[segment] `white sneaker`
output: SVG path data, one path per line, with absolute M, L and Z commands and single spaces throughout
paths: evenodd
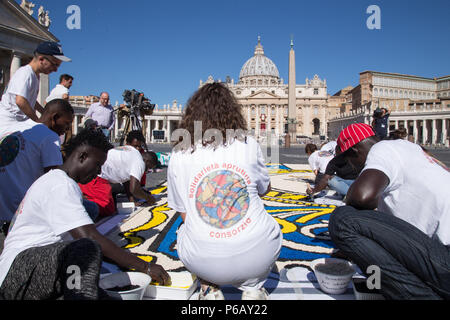
M 242 293 L 242 297 L 241 300 L 269 300 L 269 297 L 267 292 L 265 288 L 262 288 L 258 290 L 246 290 Z
M 213 289 L 210 287 L 208 287 L 204 293 L 202 289 L 200 289 L 200 290 L 198 298 L 200 300 L 225 300 L 224 296 L 221 290 L 219 289 Z

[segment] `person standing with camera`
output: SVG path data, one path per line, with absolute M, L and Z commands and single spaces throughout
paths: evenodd
M 97 122 L 98 126 L 102 129 L 102 131 L 109 141 L 111 141 L 110 137 L 115 121 L 115 116 L 113 107 L 110 104 L 109 94 L 106 92 L 102 92 L 100 96 L 100 101 L 96 103 L 93 103 L 85 115 L 85 119 L 89 117 Z
M 385 139 L 388 135 L 388 131 L 389 121 L 390 112 L 388 109 L 384 108 L 380 108 L 378 107 L 374 112 L 373 116 L 372 127 L 374 129 L 376 136 L 377 136 L 381 139 Z

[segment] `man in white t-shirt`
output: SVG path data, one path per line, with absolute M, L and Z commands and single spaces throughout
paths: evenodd
M 388 299 L 450 299 L 450 173 L 418 145 L 402 140 L 379 141 L 371 127 L 365 124 L 352 124 L 341 132 L 338 143 L 347 158 L 361 173 L 349 189 L 346 198 L 347 206 L 337 208 L 330 217 L 329 231 L 332 239 L 338 248 L 365 272 L 371 266 L 378 266 L 381 271 L 381 293 Z
M 9 122 L 23 121 L 29 119 L 35 121 L 39 120 L 36 111 L 42 114 L 44 109 L 37 100 L 39 90 L 40 74 L 49 74 L 58 70 L 58 68 L 63 61 L 71 61 L 69 58 L 65 57 L 62 51 L 61 46 L 54 42 L 42 42 L 37 48 L 34 53 L 34 57 L 30 63 L 18 69 L 11 78 L 6 91 L 3 95 L 0 104 L 0 127 L 5 125 Z
M 66 100 L 58 99 L 48 103 L 40 119 L 36 123 L 31 119 L 0 128 L 0 148 L 1 152 L 0 163 L 0 209 L 0 220 L 7 222 L 11 221 L 12 218 L 29 187 L 42 175 L 50 170 L 63 163 L 60 147 L 59 135 L 63 134 L 71 125 L 74 117 L 74 110 Z
M 335 156 L 336 156 L 336 152 L 335 152 L 337 144 L 337 141 L 329 141 L 321 146 L 320 150 L 323 151 L 327 151 L 331 153 Z
M 60 81 L 50 93 L 48 97 L 46 99 L 46 103 L 47 103 L 54 99 L 62 99 L 69 100 L 69 96 L 70 96 L 69 90 L 73 83 L 73 79 L 72 75 L 64 74 L 60 76 Z
M 328 164 L 334 157 L 334 155 L 328 151 L 317 150 L 317 146 L 313 144 L 307 144 L 305 147 L 305 153 L 309 156 L 308 161 L 309 165 L 316 175 L 315 184 L 318 184 L 324 175 Z
M 157 202 L 153 196 L 141 186 L 140 182 L 144 173 L 157 165 L 157 156 L 152 152 L 145 152 L 142 154 L 134 147 L 128 145 L 109 150 L 106 162 L 102 167 L 101 174 L 86 185 L 79 185 L 85 198 L 96 203 L 99 207 L 100 211 L 100 216 L 108 216 L 116 213 L 115 203 L 113 198 L 111 184 L 123 184 L 127 193 L 130 202 L 140 199 L 145 200 L 147 204 L 151 205 Z
M 5 242 L 5 247 L 0 258 L 0 297 L 7 300 L 21 299 L 28 300 L 41 300 L 56 299 L 62 296 L 66 299 L 99 299 L 101 291 L 98 286 L 102 256 L 122 267 L 148 274 L 154 280 L 163 284 L 170 279 L 166 271 L 159 265 L 145 262 L 126 250 L 120 248 L 97 231 L 95 225 L 85 210 L 82 203 L 82 194 L 77 183 L 87 183 L 97 175 L 106 159 L 107 151 L 112 147 L 101 132 L 96 130 L 84 130 L 71 140 L 66 150 L 67 158 L 63 165 L 42 176 L 31 186 L 16 213 Z

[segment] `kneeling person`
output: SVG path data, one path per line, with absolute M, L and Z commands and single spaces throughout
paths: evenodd
M 63 165 L 42 176 L 31 186 L 17 211 L 10 228 L 0 260 L 0 297 L 8 300 L 19 299 L 33 300 L 54 299 L 64 296 L 64 299 L 99 299 L 99 291 L 98 285 L 102 256 L 122 267 L 149 274 L 155 280 L 164 283 L 170 278 L 161 266 L 147 263 L 129 252 L 118 247 L 112 241 L 100 234 L 82 204 L 82 195 L 77 183 L 87 183 L 97 175 L 106 159 L 107 151 L 112 147 L 100 131 L 84 130 L 70 141 L 67 147 L 67 158 Z M 68 278 L 73 274 L 73 267 L 80 272 L 80 286 L 69 286 Z M 63 241 L 72 238 L 76 240 Z
M 112 193 L 111 184 L 124 184 L 130 203 L 138 199 L 143 199 L 150 205 L 157 202 L 150 193 L 142 188 L 140 182 L 144 173 L 148 170 L 154 168 L 157 164 L 157 156 L 152 152 L 145 152 L 141 155 L 139 151 L 131 146 L 128 145 L 112 149 L 108 153 L 107 159 L 101 170 L 101 174 L 87 185 L 79 185 L 85 197 L 89 200 L 97 203 L 100 209 L 100 216 L 108 216 L 116 213 L 116 208 Z

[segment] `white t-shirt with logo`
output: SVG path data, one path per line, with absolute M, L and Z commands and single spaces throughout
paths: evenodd
M 389 179 L 389 184 L 382 194 L 378 206 L 379 211 L 391 214 L 415 226 L 430 237 L 437 236 L 443 244 L 450 245 L 450 173 L 429 156 L 417 145 L 404 140 L 394 140 L 390 141 L 382 141 L 374 145 L 369 152 L 364 170 L 375 169 L 383 172 Z
M 50 93 L 46 100 L 47 103 L 55 99 L 62 99 L 65 94 L 69 95 L 69 89 L 64 86 L 60 84 L 57 84 L 53 90 Z
M 194 153 L 177 151 L 172 153 L 168 168 L 168 206 L 176 211 L 186 213 L 186 219 L 182 229 L 178 231 L 178 250 L 182 250 L 183 256 L 198 257 L 220 257 L 242 253 L 262 243 L 272 242 L 281 244 L 282 237 L 279 224 L 266 212 L 262 200 L 258 195 L 266 192 L 270 182 L 268 173 L 261 150 L 257 142 L 249 136 L 246 142 L 234 141 L 231 145 L 218 147 L 215 151 L 210 147 L 199 146 Z
M 321 173 L 324 174 L 326 170 L 328 163 L 334 158 L 333 154 L 327 151 L 323 151 L 319 150 L 312 153 L 308 159 L 308 162 L 310 166 L 313 171 L 317 170 Z
M 72 179 L 62 170 L 55 169 L 39 178 L 30 188 L 17 211 L 11 224 L 9 233 L 5 240 L 4 249 L 0 258 L 0 283 L 2 283 L 8 272 L 16 256 L 23 251 L 33 247 L 40 247 L 52 244 L 61 241 L 68 236 L 67 232 L 76 228 L 87 225 L 94 224 L 86 211 L 82 203 L 82 194 L 80 189 L 76 182 Z
M 19 108 L 16 103 L 16 96 L 18 95 L 24 97 L 28 102 L 32 109 L 34 110 L 39 91 L 39 84 L 40 80 L 29 64 L 20 68 L 15 72 L 8 85 L 6 92 L 4 93 L 0 102 L 0 128 L 4 123 L 4 121 L 12 120 L 19 121 L 27 120 L 29 118 Z
M 100 177 L 112 183 L 123 183 L 129 181 L 131 176 L 135 177 L 139 181 L 140 181 L 145 171 L 145 165 L 141 153 L 133 147 L 129 146 L 122 146 L 109 150 L 106 161 L 102 167 Z
M 60 143 L 58 135 L 46 126 L 29 119 L 9 126 L 0 128 L 0 209 L 0 219 L 10 221 L 28 189 L 40 176 L 44 174 L 44 168 L 62 165 L 63 161 L 60 148 Z

